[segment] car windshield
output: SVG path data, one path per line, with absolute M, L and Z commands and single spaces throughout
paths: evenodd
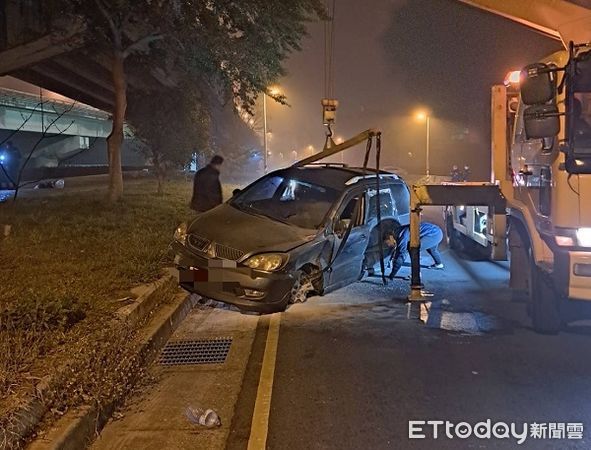
M 308 182 L 276 175 L 272 175 L 261 179 L 247 188 L 232 199 L 230 205 L 249 213 L 263 215 L 269 218 L 303 228 L 310 229 L 318 229 L 322 224 L 324 218 L 333 204 L 338 199 L 340 194 L 337 190 Z

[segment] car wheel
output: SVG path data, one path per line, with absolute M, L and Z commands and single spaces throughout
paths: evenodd
M 530 271 L 528 287 L 529 293 L 529 303 L 533 327 L 536 332 L 543 334 L 555 334 L 559 332 L 562 327 L 562 321 L 559 303 L 561 297 L 557 292 L 549 275 L 542 270 L 536 265 L 534 260 L 530 257 Z
M 459 239 L 458 233 L 453 226 L 453 220 L 449 213 L 446 217 L 445 237 L 448 248 L 457 251 L 461 250 L 461 245 Z
M 309 293 L 313 291 L 314 288 L 310 274 L 300 271 L 292 287 L 291 292 L 290 299 L 289 303 L 293 304 L 296 303 L 302 303 L 306 301 Z

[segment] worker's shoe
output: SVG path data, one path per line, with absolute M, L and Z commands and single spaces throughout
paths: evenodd
M 375 276 L 375 272 L 373 268 L 369 269 L 367 268 L 363 268 L 360 275 L 358 279 L 358 281 L 360 281 L 365 278 Z
M 440 264 L 434 264 L 428 267 L 431 269 L 435 269 L 440 270 L 444 269 L 444 267 L 443 263 L 438 263 Z

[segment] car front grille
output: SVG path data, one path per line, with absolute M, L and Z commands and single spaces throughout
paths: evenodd
M 202 253 L 206 253 L 211 241 L 205 238 L 192 234 L 190 234 L 187 239 L 189 246 L 195 250 Z
M 202 254 L 210 258 L 218 258 L 236 261 L 244 255 L 244 252 L 234 248 L 218 243 L 212 243 L 209 239 L 192 234 L 190 234 L 187 239 L 189 247 L 201 254 Z
M 215 253 L 217 257 L 224 259 L 231 260 L 235 261 L 241 258 L 245 254 L 241 251 L 231 247 L 216 243 L 215 246 Z

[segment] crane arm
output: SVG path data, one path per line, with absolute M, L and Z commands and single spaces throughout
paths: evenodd
M 325 147 L 323 151 L 299 161 L 293 164 L 293 167 L 299 167 L 310 164 L 341 152 L 359 144 L 381 133 L 376 129 L 369 129 L 340 144 L 332 146 Z
M 591 10 L 564 0 L 458 0 L 461 2 L 509 19 L 562 41 L 566 48 L 571 40 L 576 43 L 586 43 L 591 42 Z

